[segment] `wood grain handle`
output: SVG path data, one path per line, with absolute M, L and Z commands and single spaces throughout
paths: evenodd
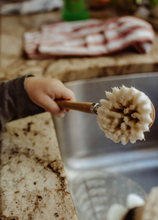
M 63 109 L 70 109 L 79 111 L 87 113 L 95 114 L 91 109 L 94 105 L 94 103 L 90 102 L 76 102 L 61 100 L 56 100 L 56 102 L 62 110 Z

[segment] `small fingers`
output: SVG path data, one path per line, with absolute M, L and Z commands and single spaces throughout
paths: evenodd
M 48 96 L 46 96 L 48 95 L 44 96 L 44 100 L 42 106 L 47 112 L 49 112 L 54 115 L 61 118 L 65 116 L 65 111 L 60 109 L 56 102 Z
M 69 89 L 65 87 L 64 87 L 62 91 L 61 89 L 62 94 L 61 92 L 61 99 L 70 101 L 75 102 L 76 100 L 75 94 Z M 69 112 L 72 110 L 68 109 L 64 109 L 67 111 L 65 112 Z
M 59 85 L 57 89 L 56 87 L 55 95 L 55 99 L 61 99 L 65 100 L 76 101 L 76 98 L 74 93 L 68 88 L 63 85 L 65 84 L 61 84 L 60 87 Z
M 65 91 L 65 93 L 63 93 L 63 97 L 61 98 L 72 101 L 76 101 L 76 99 L 75 95 L 70 89 L 66 88 Z
M 61 80 L 56 79 L 52 79 L 51 81 L 50 79 L 49 86 L 47 86 L 46 92 L 48 96 L 50 96 L 53 100 L 58 99 L 68 100 L 72 101 L 76 101 L 76 99 L 75 94 L 60 81 Z
M 60 108 L 54 100 L 65 100 L 76 101 L 76 99 L 75 94 L 60 81 L 56 79 L 52 79 L 54 80 L 45 81 L 47 82 L 47 86 L 45 82 L 42 92 L 43 93 L 43 97 L 40 96 L 39 100 L 41 100 L 38 102 L 42 103 L 42 106 L 40 105 L 42 107 L 47 111 L 51 113 L 56 116 L 60 117 L 64 117 L 65 113 L 66 112 L 62 109 L 60 109 Z M 71 111 L 67 109 L 66 109 L 67 112 Z

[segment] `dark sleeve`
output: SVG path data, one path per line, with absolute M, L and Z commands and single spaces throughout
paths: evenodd
M 18 78 L 0 83 L 0 130 L 2 130 L 2 129 L 6 123 L 13 120 L 40 113 L 46 111 L 42 108 L 33 103 L 28 96 L 25 90 L 24 85 L 25 78 L 33 75 L 28 75 L 26 76 L 18 77 Z

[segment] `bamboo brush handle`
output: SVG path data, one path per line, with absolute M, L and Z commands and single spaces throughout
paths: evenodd
M 56 102 L 62 110 L 63 109 L 70 109 L 79 111 L 87 113 L 96 114 L 93 112 L 93 108 L 95 104 L 96 103 L 88 102 L 76 102 L 61 100 L 57 100 Z

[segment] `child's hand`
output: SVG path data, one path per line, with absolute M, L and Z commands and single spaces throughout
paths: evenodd
M 75 95 L 74 94 L 71 90 L 66 87 L 65 87 L 63 83 L 57 79 L 38 78 L 34 77 L 29 77 L 25 79 L 25 88 L 27 93 L 29 97 L 34 103 L 43 108 L 47 111 L 51 113 L 56 116 L 60 117 L 64 117 L 65 114 L 63 109 L 62 111 L 60 108 L 54 100 L 57 99 L 62 99 L 67 100 L 76 101 Z

